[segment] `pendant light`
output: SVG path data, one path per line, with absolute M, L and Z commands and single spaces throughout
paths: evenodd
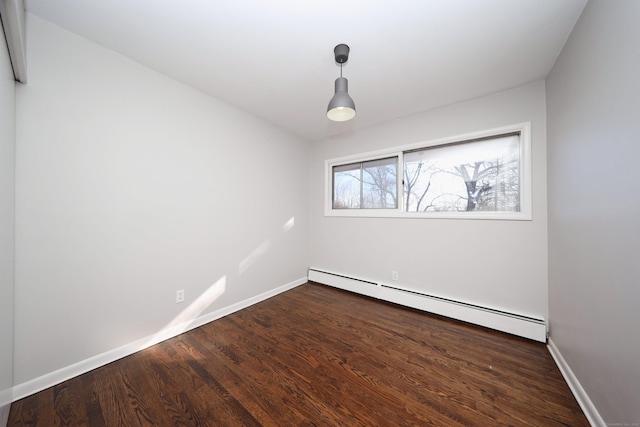
M 355 104 L 354 102 L 348 93 L 348 80 L 342 76 L 342 65 L 347 62 L 350 49 L 346 44 L 339 44 L 334 49 L 335 61 L 340 64 L 340 77 L 335 80 L 335 94 L 328 104 L 327 112 L 327 116 L 330 120 L 337 121 L 347 121 L 356 116 Z

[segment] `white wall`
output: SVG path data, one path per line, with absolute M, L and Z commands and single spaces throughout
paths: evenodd
M 6 425 L 12 396 L 13 374 L 13 311 L 14 277 L 14 189 L 15 109 L 15 85 L 14 78 L 3 32 L 0 27 L 0 426 Z
M 640 311 L 638 307 L 640 300 L 640 187 L 639 183 L 640 133 L 640 3 L 636 0 L 590 0 L 547 80 L 549 157 L 549 269 L 551 338 L 604 420 L 612 425 L 632 425 L 640 422 Z
M 15 383 L 20 385 L 159 332 L 177 319 L 183 320 L 224 308 L 304 278 L 308 261 L 308 159 L 311 145 L 262 121 L 33 16 L 27 16 L 29 84 L 17 89 Z M 186 303 L 175 304 L 175 294 L 178 289 L 186 290 Z M 200 295 L 207 299 L 192 305 Z
M 314 144 L 311 167 L 311 267 L 379 282 L 391 283 L 391 270 L 399 271 L 398 285 L 426 293 L 539 318 L 547 319 L 546 127 L 544 82 L 539 81 L 519 88 L 397 120 L 356 133 Z M 533 211 L 533 221 L 520 221 L 323 217 L 323 161 L 328 159 L 412 143 L 485 130 L 528 121 L 532 123 Z

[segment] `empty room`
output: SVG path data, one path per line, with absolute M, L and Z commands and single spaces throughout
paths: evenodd
M 640 426 L 640 187 L 637 176 L 640 153 L 640 1 L 634 0 L 322 0 L 303 1 L 0 0 L 3 39 L 0 51 L 0 426 L 623 426 Z

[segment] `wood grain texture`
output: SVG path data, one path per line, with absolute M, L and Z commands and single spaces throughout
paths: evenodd
M 589 426 L 544 344 L 360 296 L 314 283 L 309 283 L 14 403 L 11 408 L 8 426 L 389 426 Z

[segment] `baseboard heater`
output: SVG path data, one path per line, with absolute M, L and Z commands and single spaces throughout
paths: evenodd
M 543 319 L 539 319 L 436 296 L 430 295 L 400 287 L 356 278 L 336 273 L 324 271 L 317 269 L 308 269 L 308 279 L 312 281 L 409 307 L 486 327 L 541 342 L 547 342 L 547 332 L 546 323 Z

